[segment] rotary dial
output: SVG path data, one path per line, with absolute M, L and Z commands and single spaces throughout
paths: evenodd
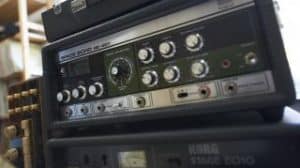
M 119 87 L 122 87 L 127 85 L 131 78 L 132 74 L 132 67 L 129 61 L 130 60 L 128 60 L 124 58 L 118 58 L 114 60 L 113 60 L 110 66 L 109 71 L 109 75 L 111 80 L 113 84 Z

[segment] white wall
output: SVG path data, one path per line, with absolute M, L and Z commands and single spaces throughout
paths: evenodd
M 5 41 L 0 43 L 0 78 L 3 78 L 8 76 L 12 74 L 13 73 L 23 71 L 24 67 L 23 68 L 23 63 L 21 45 L 20 43 L 12 40 L 7 40 Z M 33 44 L 31 44 L 30 47 L 30 54 L 29 59 L 30 59 L 28 67 L 29 74 L 34 76 L 38 75 L 42 75 L 42 67 L 41 50 L 41 46 Z
M 300 100 L 300 0 L 277 0 L 278 3 L 280 8 L 279 13 L 280 18 L 283 25 L 282 33 L 285 44 L 285 47 L 290 64 L 291 68 L 293 74 L 297 92 L 298 94 L 297 96 Z

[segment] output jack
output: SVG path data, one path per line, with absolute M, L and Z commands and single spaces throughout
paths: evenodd
M 224 59 L 222 63 L 222 67 L 223 69 L 227 69 L 231 67 L 232 64 L 230 60 L 228 59 Z
M 96 111 L 99 112 L 104 112 L 106 108 L 105 105 L 101 104 L 97 104 L 96 107 Z
M 139 106 L 137 107 L 144 108 L 146 105 L 146 99 L 143 97 L 139 97 L 137 98 L 136 99 L 136 104 Z
M 256 65 L 258 61 L 258 59 L 256 53 L 252 52 L 250 52 L 246 54 L 245 57 L 245 63 L 248 65 Z
M 230 95 L 234 95 L 237 94 L 238 87 L 236 83 L 234 82 L 229 82 L 231 83 L 227 83 L 225 86 L 225 92 Z
M 64 112 L 64 115 L 66 118 L 70 118 L 72 116 L 73 112 L 73 110 L 69 108 L 66 108 Z
M 84 115 L 88 115 L 89 111 L 89 107 L 85 105 L 82 105 L 79 109 L 80 112 Z
M 210 87 L 206 86 L 201 86 L 199 89 L 199 91 L 200 97 L 204 99 L 209 97 L 211 95 L 211 91 Z

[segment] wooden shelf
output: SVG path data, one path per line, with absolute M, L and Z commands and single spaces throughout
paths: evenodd
M 41 24 L 36 23 L 32 22 L 29 22 L 28 25 L 29 29 L 35 32 L 44 33 L 45 32 L 44 29 L 43 25 Z
M 5 78 L 1 78 L 1 80 L 3 80 L 7 82 L 12 81 L 20 81 L 22 78 L 23 72 L 16 72 L 11 75 Z
M 18 21 L 18 0 L 0 0 L 0 25 Z M 41 8 L 46 6 L 48 2 L 46 1 L 48 0 L 27 0 L 28 4 L 28 14 L 30 14 Z
M 46 43 L 46 39 L 45 35 L 43 35 L 36 33 L 29 32 L 29 39 L 31 43 L 42 44 Z M 20 33 L 19 33 L 15 35 L 14 38 L 14 39 L 19 41 L 21 40 Z
M 37 23 L 29 22 L 28 23 L 29 31 L 28 33 L 30 34 L 28 34 L 30 42 L 39 44 L 43 44 L 46 43 L 46 38 L 44 33 L 44 29 L 43 25 Z M 19 32 L 18 34 L 15 35 L 14 38 L 15 39 L 19 41 L 21 40 L 21 36 Z

